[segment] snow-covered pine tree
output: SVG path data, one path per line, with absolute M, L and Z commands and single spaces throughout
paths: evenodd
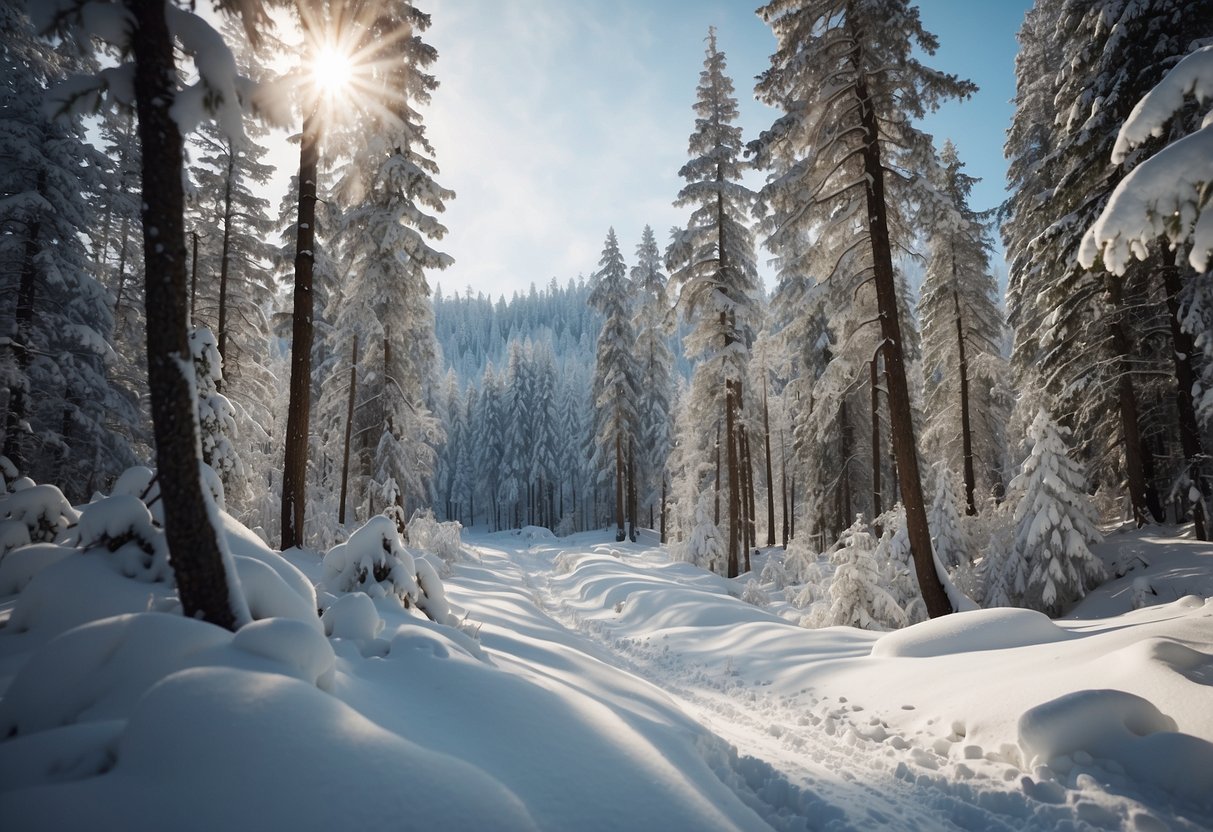
M 636 335 L 635 355 L 640 368 L 638 383 L 639 400 L 637 406 L 639 422 L 637 487 L 640 497 L 642 520 L 647 519 L 650 528 L 655 528 L 655 515 L 659 515 L 663 543 L 665 539 L 667 490 L 666 465 L 671 443 L 671 400 L 673 393 L 673 356 L 669 345 L 674 321 L 666 286 L 667 279 L 662 270 L 661 257 L 652 228 L 646 225 L 637 249 L 637 264 L 632 270 L 632 281 L 637 299 L 634 327 Z
M 598 270 L 592 277 L 592 292 L 588 301 L 605 318 L 597 343 L 597 354 L 592 392 L 594 407 L 595 464 L 599 484 L 614 484 L 616 537 L 620 542 L 627 536 L 635 539 L 634 517 L 632 527 L 625 533 L 625 493 L 632 490 L 628 477 L 627 455 L 638 432 L 637 392 L 639 371 L 634 353 L 635 335 L 632 323 L 632 288 L 614 230 L 610 228 L 607 236 Z
M 506 404 L 500 380 L 491 363 L 486 368 L 480 384 L 474 439 L 477 492 L 476 502 L 484 509 L 486 522 L 493 531 L 502 529 L 501 490 L 504 472 L 504 456 Z
M 759 98 L 785 112 L 751 147 L 758 165 L 773 171 L 759 202 L 769 246 L 776 253 L 794 249 L 807 237 L 829 238 L 821 251 L 822 267 L 814 272 L 823 280 L 850 280 L 861 274 L 872 279 L 881 330 L 894 453 L 918 577 L 927 606 L 934 617 L 952 609 L 934 569 L 919 472 L 898 285 L 893 266 L 891 224 L 896 231 L 897 209 L 922 197 L 915 174 L 926 173 L 931 155 L 930 139 L 912 123 L 947 98 L 966 96 L 976 89 L 969 83 L 925 67 L 911 52 L 915 46 L 930 55 L 938 41 L 922 27 L 917 10 L 905 0 L 774 0 L 758 9 L 779 40 L 770 68 L 760 76 L 756 89 Z
M 557 376 L 553 351 L 549 342 L 544 341 L 534 345 L 532 350 L 531 429 L 531 444 L 528 462 L 529 504 L 533 523 L 554 529 L 559 519 L 555 514 L 554 485 L 558 478 L 559 431 L 557 417 Z
M 247 477 L 234 440 L 238 437 L 235 409 L 229 399 L 220 392 L 223 379 L 222 364 L 216 337 L 207 327 L 194 326 L 189 337 L 198 401 L 197 407 L 202 455 L 202 460 L 218 474 L 223 485 L 225 501 L 234 493 L 239 494 L 249 491 Z
M 906 530 L 904 509 L 899 502 L 891 509 L 876 519 L 876 525 L 882 530 L 874 554 L 881 576 L 882 584 L 906 615 L 906 625 L 924 621 L 928 617 L 921 593 L 918 587 L 913 559 Z
M 1188 443 L 1183 459 L 1154 460 L 1154 436 L 1197 437 L 1188 385 L 1164 385 L 1165 381 L 1189 373 L 1190 354 L 1177 341 L 1167 318 L 1176 318 L 1182 281 L 1166 258 L 1136 265 L 1122 276 L 1107 271 L 1083 272 L 1075 262 L 1082 237 L 1125 174 L 1127 166 L 1110 163 L 1116 132 L 1136 102 L 1192 44 L 1192 39 L 1213 34 L 1213 4 L 1208 1 L 1059 0 L 1038 5 L 1020 33 L 1024 57 L 1017 65 L 1018 106 L 1007 145 L 1014 191 L 1004 229 L 1011 267 L 1008 295 L 1009 318 L 1016 333 L 1013 360 L 1021 386 L 1042 389 L 1050 398 L 1050 408 L 1072 426 L 1081 456 L 1092 461 L 1099 479 L 1126 483 L 1136 523 L 1162 518 L 1161 492 L 1201 454 Z M 1173 338 L 1144 338 L 1140 334 L 1170 331 Z M 1048 129 L 1042 132 L 1036 125 L 1042 114 Z
M 928 230 L 929 259 L 918 305 L 918 316 L 921 321 L 926 424 L 922 442 L 929 454 L 963 473 L 965 513 L 975 516 L 981 495 L 1004 488 L 1002 462 L 1005 457 L 1005 424 L 1009 416 L 995 389 L 1008 372 L 1002 353 L 1005 326 L 998 299 L 998 288 L 990 268 L 991 242 L 985 219 L 969 208 L 968 200 L 975 178 L 966 175 L 953 143 L 946 141 L 940 153 L 936 184 L 942 203 Z
M 88 198 L 101 192 L 108 162 L 87 143 L 79 117 L 48 118 L 42 105 L 48 87 L 63 81 L 65 73 L 86 68 L 70 43 L 56 46 L 38 38 L 20 4 L 6 3 L 0 6 L 0 74 L 6 79 L 0 91 L 0 271 L 0 384 L 5 411 L 2 452 L 23 476 L 60 483 L 71 501 L 82 501 L 135 461 L 126 439 L 137 432 L 138 413 L 133 398 L 115 387 L 108 374 L 114 358 L 112 309 L 104 288 L 89 273 L 94 269 L 82 241 L 99 223 Z
M 1083 597 L 1105 574 L 1102 564 L 1088 547 L 1103 540 L 1095 525 L 1097 517 L 1087 492 L 1087 483 L 1080 465 L 1072 460 L 1064 438 L 1069 430 L 1058 426 L 1042 408 L 1030 427 L 1028 436 L 1032 449 L 1012 487 L 1023 494 L 1015 510 L 1015 553 L 1027 566 L 1027 579 L 1024 592 L 1027 605 L 1051 615 L 1060 614 L 1067 605 Z M 1012 565 L 1002 571 L 1010 575 Z
M 726 500 L 728 523 L 726 575 L 736 577 L 745 540 L 742 525 L 742 474 L 743 386 L 753 325 L 751 319 L 757 283 L 753 238 L 747 219 L 754 195 L 742 182 L 742 142 L 733 83 L 726 71 L 726 55 L 717 48 L 716 31 L 708 31 L 705 62 L 696 91 L 696 126 L 689 139 L 689 160 L 678 173 L 686 181 L 674 204 L 692 209 L 685 228 L 676 229 L 665 256 L 672 284 L 678 286 L 680 304 L 693 327 L 684 340 L 684 350 L 696 363 L 685 407 L 696 413 L 695 446 L 685 451 L 698 457 L 686 469 L 697 477 L 703 471 L 703 462 L 717 450 L 711 425 L 721 429 L 723 482 L 715 490 L 714 502 Z
M 454 261 L 429 243 L 445 236 L 446 230 L 436 217 L 454 194 L 434 181 L 438 168 L 416 105 L 426 103 L 438 82 L 428 71 L 438 53 L 421 39 L 431 19 L 406 0 L 377 5 L 374 14 L 364 20 L 365 83 L 388 93 L 378 105 L 360 114 L 357 129 L 349 131 L 349 157 L 340 169 L 334 190 L 345 209 L 337 234 L 340 256 L 349 277 L 330 304 L 328 314 L 334 329 L 333 345 L 337 353 L 348 354 L 344 341 L 361 334 L 360 360 L 369 369 L 360 384 L 360 432 L 371 463 L 361 473 L 370 479 L 368 513 L 381 511 L 389 480 L 394 483 L 394 498 L 405 517 L 427 494 L 441 428 L 426 406 L 426 391 L 436 386 L 436 344 L 426 271 L 447 268 Z
M 935 555 L 949 572 L 972 564 L 973 554 L 962 514 L 963 498 L 954 475 L 945 462 L 940 461 L 934 465 L 934 497 L 928 518 Z
M 901 627 L 906 623 L 905 613 L 883 584 L 875 556 L 876 544 L 862 516 L 858 515 L 854 523 L 845 531 L 830 556 L 835 568 L 829 589 L 830 607 L 822 626 L 847 626 L 873 630 Z

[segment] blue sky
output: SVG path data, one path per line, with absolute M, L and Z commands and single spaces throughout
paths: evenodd
M 669 227 L 686 219 L 672 204 L 694 117 L 691 108 L 702 63 L 706 27 L 714 24 L 737 88 L 742 125 L 748 140 L 778 115 L 752 99 L 753 78 L 766 67 L 775 39 L 748 2 L 672 0 L 444 0 L 429 8 L 434 22 L 427 39 L 440 51 L 435 73 L 442 85 L 424 114 L 442 172 L 439 182 L 458 192 L 444 219 L 451 232 L 440 246 L 457 259 L 454 267 L 431 278 L 447 291 L 482 291 L 494 296 L 594 271 L 608 226 L 614 226 L 630 261 L 644 224 L 652 224 L 663 246 Z M 973 208 L 988 209 L 1002 200 L 1005 165 L 1001 152 L 1014 88 L 1015 34 L 1030 3 L 1026 0 L 922 0 L 923 24 L 940 38 L 940 49 L 930 65 L 974 80 L 982 90 L 969 102 L 950 104 L 925 125 L 940 140 L 951 137 L 972 174 L 984 178 L 974 192 Z

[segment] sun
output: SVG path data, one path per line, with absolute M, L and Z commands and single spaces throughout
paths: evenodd
M 319 90 L 326 96 L 335 97 L 348 91 L 354 76 L 354 64 L 350 54 L 336 47 L 325 45 L 312 58 L 312 70 L 313 80 Z

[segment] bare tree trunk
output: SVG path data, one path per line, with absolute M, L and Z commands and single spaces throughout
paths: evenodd
M 624 486 L 625 478 L 621 435 L 616 431 L 615 440 L 616 462 L 615 493 L 616 542 L 621 542 L 625 539 L 624 514 Z
M 876 536 L 880 537 L 883 531 L 877 520 L 883 513 L 881 486 L 881 438 L 879 404 L 878 366 L 880 355 L 879 349 L 873 356 L 870 365 L 871 420 L 872 428 L 871 442 L 872 456 L 873 520 Z
M 660 543 L 663 544 L 667 543 L 667 481 L 663 471 L 662 482 L 660 514 Z
M 734 382 L 725 380 L 726 392 L 725 405 L 726 419 L 725 440 L 727 444 L 727 471 L 729 495 L 729 525 L 727 565 L 727 577 L 732 578 L 737 577 L 739 573 L 738 551 L 740 542 L 740 501 L 738 477 L 738 451 L 736 439 L 736 428 L 734 408 Z
M 292 322 L 291 367 L 285 449 L 281 519 L 282 550 L 302 545 L 306 508 L 306 484 L 310 413 L 311 362 L 312 355 L 314 302 L 313 284 L 315 211 L 317 195 L 318 157 L 318 127 L 315 113 L 305 117 L 302 133 L 299 178 L 299 197 Z
M 232 182 L 235 166 L 234 149 L 228 142 L 228 162 L 224 188 L 224 203 L 220 271 L 217 346 L 221 359 L 221 364 L 226 362 L 228 289 L 230 270 L 230 255 L 232 216 Z
M 1109 273 L 1106 280 L 1109 302 L 1112 308 L 1109 325 L 1111 345 L 1118 371 L 1117 396 L 1125 454 L 1126 471 L 1134 522 L 1138 528 L 1150 523 L 1151 513 L 1149 509 L 1148 487 L 1145 473 L 1144 450 L 1141 438 L 1137 401 L 1129 364 L 1131 358 L 1130 341 L 1124 321 L 1123 280 Z
M 975 498 L 975 478 L 970 407 L 970 397 L 965 335 L 958 293 L 954 283 L 952 293 L 954 304 L 955 324 L 958 347 L 960 411 L 961 418 L 963 465 L 966 499 L 966 514 L 974 517 L 977 513 Z M 953 257 L 953 280 L 956 280 L 956 271 Z
M 786 451 L 786 445 L 784 438 L 783 428 L 780 429 L 781 453 L 781 487 L 782 521 L 781 536 L 782 546 L 786 549 L 791 535 L 790 522 L 790 513 Z
M 910 397 L 906 373 L 896 285 L 892 263 L 877 116 L 864 71 L 857 58 L 856 92 L 862 127 L 865 133 L 862 155 L 866 180 L 865 188 L 873 259 L 873 269 L 882 333 L 885 343 L 886 378 L 888 386 L 892 441 L 906 514 L 907 531 L 919 585 L 929 616 L 936 617 L 952 612 L 952 607 L 936 571 L 920 479 Z M 847 23 L 854 31 L 859 25 L 848 2 Z M 860 32 L 855 42 L 864 43 Z
M 628 478 L 628 536 L 630 541 L 635 542 L 638 538 L 636 518 L 638 498 L 635 477 L 635 460 L 633 439 L 629 436 L 628 443 L 627 474 Z
M 718 420 L 717 425 L 715 451 L 715 474 L 714 497 L 714 525 L 719 529 L 720 523 L 720 497 L 721 475 L 721 422 Z
M 763 386 L 763 417 L 765 464 L 765 477 L 767 501 L 767 547 L 775 547 L 775 518 L 771 440 L 770 434 L 767 381 L 764 373 Z
M 1176 375 L 1176 401 L 1181 445 L 1192 486 L 1196 488 L 1201 496 L 1200 500 L 1192 501 L 1194 528 L 1197 539 L 1204 541 L 1210 540 L 1204 508 L 1208 498 L 1208 485 L 1204 469 L 1205 454 L 1191 393 L 1196 379 L 1192 364 L 1194 347 L 1192 339 L 1183 329 L 1180 323 L 1179 295 L 1181 288 L 1179 267 L 1168 266 L 1161 269 L 1168 308 L 1173 345 L 1172 353 Z M 1186 502 L 1189 495 L 1183 495 Z
M 199 236 L 197 231 L 191 231 L 192 249 L 192 255 L 190 283 L 190 321 L 192 326 L 197 320 L 197 315 L 196 311 L 197 299 L 198 257 Z
M 176 75 L 172 37 L 167 27 L 163 0 L 126 0 L 134 23 L 135 92 L 142 157 L 144 258 L 145 266 L 148 376 L 158 472 L 166 540 L 184 614 L 235 630 L 247 614 L 237 588 L 230 587 L 216 528 L 211 522 L 199 472 L 200 448 L 192 381 L 186 374 L 189 361 L 182 176 L 183 140 L 171 113 Z
M 351 441 L 355 410 L 357 383 L 358 351 L 358 339 L 355 334 L 353 343 L 348 397 L 347 402 L 347 420 L 344 433 L 343 452 L 338 521 L 343 527 L 346 522 L 346 509 L 348 490 L 348 479 Z

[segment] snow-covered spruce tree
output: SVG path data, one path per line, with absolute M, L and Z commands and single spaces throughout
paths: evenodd
M 1209 274 L 1209 256 L 1213 248 L 1213 221 L 1202 210 L 1213 175 L 1213 123 L 1207 113 L 1198 128 L 1186 131 L 1181 114 L 1188 93 L 1203 107 L 1213 96 L 1213 46 L 1205 46 L 1186 57 L 1138 102 L 1120 130 L 1110 158 L 1113 164 L 1128 165 L 1133 157 L 1149 152 L 1152 138 L 1162 135 L 1171 121 L 1170 143 L 1152 156 L 1143 159 L 1118 183 L 1103 211 L 1085 234 L 1077 257 L 1084 268 L 1093 268 L 1099 260 L 1112 275 L 1125 275 L 1131 256 L 1146 260 L 1151 242 L 1164 235 L 1177 251 L 1175 266 L 1163 267 L 1172 319 L 1181 443 L 1189 468 L 1178 484 L 1193 504 L 1198 537 L 1208 538 L 1208 485 L 1198 424 L 1207 425 L 1213 412 L 1213 279 Z M 1188 246 L 1188 264 L 1199 274 L 1191 276 L 1182 291 L 1177 292 L 1182 248 Z M 1200 350 L 1204 360 L 1199 377 L 1193 366 L 1193 348 Z
M 191 11 L 161 0 L 129 0 L 124 4 L 58 0 L 37 5 L 38 26 L 86 50 L 94 37 L 110 39 L 119 53 L 133 57 L 133 63 L 72 81 L 59 92 L 65 107 L 94 107 L 103 95 L 120 98 L 133 93 L 140 134 L 148 372 L 158 474 L 166 539 L 184 613 L 233 630 L 250 617 L 238 585 L 229 584 L 225 541 L 213 523 L 198 465 L 199 445 L 196 408 L 189 368 L 186 250 L 184 238 L 183 135 L 210 113 L 233 134 L 241 131 L 241 84 L 230 53 L 211 26 Z M 198 82 L 184 88 L 178 80 L 174 39 L 198 70 Z M 261 6 L 253 0 L 233 1 L 222 5 L 240 10 L 251 31 Z
M 1126 173 L 1126 167 L 1109 161 L 1117 130 L 1138 99 L 1161 78 L 1170 64 L 1191 48 L 1193 38 L 1213 34 L 1213 5 L 1207 1 L 1060 0 L 1039 4 L 1020 31 L 1024 49 L 1017 67 L 1017 110 L 1007 144 L 1013 193 L 1004 230 L 1011 267 L 1007 307 L 1016 338 L 1013 359 L 1021 386 L 1041 389 L 1050 397 L 1050 409 L 1073 427 L 1080 454 L 1091 460 L 1100 479 L 1126 483 L 1136 523 L 1162 517 L 1161 492 L 1173 478 L 1152 473 L 1166 467 L 1190 468 L 1190 461 L 1154 460 L 1153 436 L 1196 435 L 1189 385 L 1162 385 L 1190 371 L 1190 352 L 1177 343 L 1167 319 L 1176 317 L 1181 280 L 1162 256 L 1119 275 L 1104 271 L 1083 272 L 1075 262 L 1082 236 Z M 1138 336 L 1171 330 L 1171 340 Z M 1043 115 L 1048 129 L 1042 132 L 1035 124 Z M 1200 455 L 1195 449 L 1185 449 L 1184 456 Z
M 486 368 L 481 381 L 474 435 L 475 458 L 474 465 L 477 472 L 477 502 L 485 512 L 486 522 L 494 532 L 502 528 L 501 505 L 500 494 L 503 476 L 505 411 L 502 385 L 491 363 Z
M 1070 458 L 1064 437 L 1069 431 L 1055 424 L 1042 408 L 1028 432 L 1032 450 L 1012 486 L 1023 494 L 1015 511 L 1015 552 L 1025 563 L 1027 574 L 1024 596 L 1026 605 L 1052 615 L 1060 614 L 1067 605 L 1080 598 L 1104 576 L 1103 564 L 1090 552 L 1089 546 L 1103 540 L 1096 527 L 1096 513 L 1087 494 L 1087 482 L 1080 466 Z M 1011 575 L 1010 565 L 1003 572 Z
M 648 526 L 654 528 L 655 514 L 660 516 L 661 541 L 665 542 L 667 490 L 666 465 L 671 443 L 671 399 L 674 391 L 672 374 L 673 360 L 670 344 L 674 321 L 666 286 L 667 279 L 662 270 L 661 257 L 652 228 L 646 225 L 637 249 L 637 265 L 632 268 L 632 281 L 637 299 L 634 327 L 637 339 L 635 353 L 640 369 L 638 384 L 639 401 L 637 405 L 639 424 L 637 463 L 637 487 L 641 505 L 647 508 Z
M 638 431 L 637 392 L 639 370 L 634 354 L 635 336 L 632 324 L 632 288 L 613 227 L 608 232 L 598 270 L 592 277 L 593 288 L 589 301 L 605 318 L 597 343 L 597 354 L 592 391 L 594 406 L 595 465 L 599 484 L 614 483 L 616 539 L 622 541 L 626 535 L 635 540 L 634 517 L 630 529 L 625 533 L 625 491 L 630 491 L 628 456 Z
M 891 594 L 882 585 L 882 580 L 875 556 L 876 544 L 862 516 L 858 515 L 854 523 L 845 531 L 830 556 L 835 568 L 829 589 L 829 610 L 820 626 L 847 626 L 873 630 L 901 627 L 906 623 L 905 614 Z
M 518 528 L 528 522 L 525 512 L 526 492 L 528 480 L 530 448 L 532 437 L 531 369 L 524 344 L 518 341 L 510 341 L 508 361 L 504 375 L 503 408 L 502 484 L 500 498 L 506 507 L 508 527 Z
M 529 509 L 533 523 L 554 529 L 559 519 L 555 514 L 554 486 L 559 477 L 558 467 L 559 435 L 557 405 L 557 376 L 554 353 L 549 342 L 544 341 L 534 345 L 532 353 L 532 425 L 530 454 L 528 459 Z
M 215 335 L 207 327 L 195 327 L 190 331 L 189 339 L 198 399 L 197 404 L 202 460 L 218 474 L 222 482 L 225 495 L 248 491 L 248 485 L 243 465 L 234 442 L 238 435 L 234 408 L 228 398 L 219 391 L 223 380 L 222 363 Z
M 918 587 L 912 555 L 906 530 L 904 508 L 899 503 L 877 519 L 875 525 L 881 529 L 881 535 L 873 555 L 881 572 L 882 584 L 904 612 L 907 624 L 919 623 L 927 618 L 926 608 Z
M 921 321 L 926 424 L 922 443 L 930 455 L 963 473 L 965 512 L 975 516 L 980 496 L 994 489 L 1000 494 L 1004 487 L 1002 465 L 1005 454 L 1005 424 L 1009 415 L 995 390 L 1009 370 L 1001 353 L 1005 327 L 998 299 L 998 288 L 990 268 L 991 242 L 985 220 L 968 206 L 968 198 L 976 179 L 965 174 L 954 146 L 948 140 L 940 153 L 937 187 L 942 205 L 927 231 L 929 258 L 918 305 L 918 316 Z
M 438 168 L 416 105 L 427 103 L 438 82 L 428 71 L 438 53 L 420 38 L 430 25 L 430 17 L 403 0 L 377 5 L 374 15 L 362 21 L 366 63 L 363 82 L 387 93 L 379 105 L 364 111 L 349 134 L 349 158 L 340 169 L 334 191 L 345 208 L 335 237 L 347 277 L 326 310 L 333 327 L 332 349 L 339 354 L 352 355 L 352 338 L 360 339 L 360 361 L 368 370 L 359 384 L 356 429 L 365 452 L 361 472 L 366 517 L 385 509 L 388 490 L 404 516 L 427 494 L 441 428 L 426 406 L 426 390 L 436 386 L 436 344 L 426 271 L 446 268 L 454 261 L 429 243 L 447 233 L 437 216 L 454 194 L 434 181 Z
M 934 496 L 928 518 L 935 555 L 949 572 L 972 564 L 973 554 L 962 514 L 963 499 L 954 474 L 944 462 L 937 462 L 934 467 Z
M 920 478 L 897 279 L 893 269 L 889 211 L 917 199 L 918 177 L 928 169 L 931 156 L 930 138 L 912 124 L 944 99 L 971 94 L 974 85 L 927 68 L 911 54 L 915 45 L 930 55 L 938 41 L 922 27 L 917 10 L 905 0 L 774 0 L 758 10 L 777 36 L 778 48 L 755 88 L 760 99 L 786 112 L 752 146 L 758 165 L 774 172 L 759 196 L 769 247 L 776 252 L 791 246 L 794 238 L 827 234 L 843 243 L 819 273 L 824 280 L 865 274 L 873 280 L 883 346 L 893 448 L 919 583 L 932 617 L 948 613 L 952 607 L 935 572 Z
M 94 271 L 82 237 L 100 225 L 92 203 L 104 187 L 108 161 L 85 142 L 84 130 L 75 114 L 53 120 L 44 113 L 43 102 L 47 87 L 61 82 L 65 72 L 84 69 L 70 46 L 57 47 L 38 38 L 20 3 L 0 6 L 0 72 L 7 81 L 0 89 L 0 294 L 0 397 L 4 401 L 3 453 L 20 472 L 37 480 L 60 482 L 71 500 L 83 501 L 134 461 L 127 439 L 135 433 L 138 414 L 132 397 L 116 386 L 109 373 L 114 360 L 112 310 L 104 289 L 89 273 Z
M 726 73 L 726 57 L 717 47 L 715 28 L 709 29 L 705 62 L 697 88 L 695 128 L 689 139 L 689 160 L 678 173 L 686 182 L 674 204 L 692 209 L 686 227 L 675 231 L 665 257 L 673 285 L 678 286 L 679 302 L 693 327 L 684 340 L 685 352 L 696 362 L 686 405 L 696 416 L 695 447 L 684 450 L 699 457 L 687 469 L 697 476 L 703 469 L 702 461 L 715 453 L 713 425 L 720 425 L 724 476 L 713 499 L 726 501 L 728 522 L 725 572 L 730 578 L 738 575 L 744 540 L 742 525 L 742 475 L 743 387 L 752 330 L 752 311 L 757 285 L 753 240 L 747 217 L 754 195 L 742 183 L 741 128 L 735 124 L 738 114 L 733 82 Z M 695 483 L 700 491 L 707 483 Z

